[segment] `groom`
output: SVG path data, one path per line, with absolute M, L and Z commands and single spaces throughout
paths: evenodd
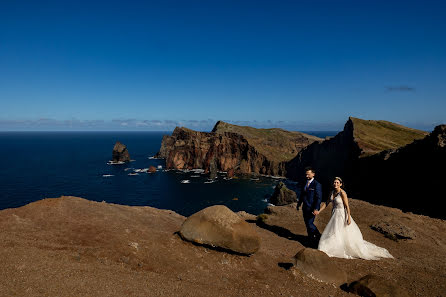
M 312 246 L 316 245 L 321 235 L 319 231 L 315 225 L 314 226 L 315 215 L 317 215 L 320 208 L 322 197 L 322 187 L 320 183 L 314 179 L 315 174 L 315 170 L 308 166 L 305 170 L 306 180 L 307 180 L 305 185 L 301 192 L 297 206 L 297 210 L 303 204 L 302 208 L 303 216 L 307 231 L 310 242 Z

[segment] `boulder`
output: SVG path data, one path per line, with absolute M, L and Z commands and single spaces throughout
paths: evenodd
M 345 284 L 347 281 L 347 275 L 345 271 L 338 266 L 336 264 L 328 255 L 321 251 L 314 249 L 308 248 L 304 248 L 297 253 L 294 258 L 295 260 L 295 268 L 312 278 L 328 283 L 339 285 Z
M 409 294 L 403 289 L 397 286 L 397 284 L 389 281 L 387 278 L 385 278 L 370 274 L 365 276 L 358 280 L 351 283 L 348 287 L 348 291 L 352 293 L 356 294 L 360 296 L 373 297 L 409 297 Z
M 232 178 L 234 175 L 234 169 L 232 168 L 227 171 L 227 176 L 228 178 Z
M 157 171 L 157 169 L 153 166 L 149 166 L 148 172 L 151 173 L 153 173 Z
M 130 156 L 128 151 L 126 145 L 122 144 L 121 142 L 117 141 L 114 146 L 112 153 L 112 161 L 115 162 L 129 162 L 130 160 Z
M 260 238 L 254 229 L 239 216 L 223 205 L 216 205 L 204 209 L 190 216 L 183 224 L 180 231 L 181 237 L 189 241 L 196 243 L 220 248 L 238 253 L 247 255 L 255 253 L 260 248 Z
M 415 231 L 399 222 L 391 221 L 380 221 L 370 226 L 372 229 L 383 234 L 387 237 L 394 240 L 405 239 L 414 239 L 416 236 Z
M 290 204 L 296 202 L 297 202 L 297 196 L 295 192 L 287 188 L 285 184 L 281 181 L 276 187 L 273 194 L 270 199 L 270 203 L 279 206 Z

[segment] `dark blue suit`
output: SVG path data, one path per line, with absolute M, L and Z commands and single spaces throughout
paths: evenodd
M 315 210 L 319 210 L 322 198 L 322 185 L 314 179 L 307 188 L 305 183 L 304 187 L 301 192 L 300 198 L 298 204 L 298 208 L 302 204 L 303 217 L 306 225 L 308 236 L 313 239 L 320 236 L 320 232 L 314 224 L 315 216 L 311 213 Z

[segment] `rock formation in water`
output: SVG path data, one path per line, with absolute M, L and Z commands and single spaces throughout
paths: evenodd
M 270 199 L 270 203 L 277 206 L 285 205 L 297 202 L 297 196 L 295 191 L 288 189 L 284 183 L 283 182 L 279 182 L 279 183 L 276 187 Z
M 290 160 L 304 147 L 313 142 L 322 139 L 299 132 L 291 132 L 280 129 L 258 129 L 233 125 L 218 121 L 211 133 L 194 131 L 186 128 L 176 127 L 171 136 L 164 136 L 159 153 L 157 157 L 166 159 L 166 168 L 171 169 L 186 169 L 199 168 L 209 171 L 215 162 L 217 171 L 228 171 L 232 169 L 237 173 L 247 174 L 251 173 L 285 176 L 285 162 Z
M 126 145 L 122 144 L 121 142 L 117 141 L 114 146 L 112 154 L 112 161 L 115 162 L 129 162 L 130 160 L 130 155 L 127 149 Z

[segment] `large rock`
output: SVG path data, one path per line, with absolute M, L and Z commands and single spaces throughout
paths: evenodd
M 294 258 L 295 260 L 295 268 L 312 278 L 325 282 L 340 285 L 347 283 L 347 275 L 345 271 L 335 264 L 333 260 L 327 255 L 323 252 L 315 249 L 308 248 L 304 248 L 297 253 Z
M 176 127 L 171 136 L 164 136 L 157 157 L 166 159 L 166 168 L 173 169 L 200 168 L 208 172 L 214 161 L 217 170 L 226 172 L 233 168 L 237 175 L 254 173 L 279 176 L 285 176 L 285 163 L 293 158 L 300 150 L 313 142 L 321 139 L 304 133 L 287 131 L 280 129 L 258 129 L 233 125 L 219 121 L 210 133 L 191 130 L 183 127 Z
M 367 275 L 357 281 L 351 283 L 348 288 L 349 292 L 356 294 L 360 296 L 371 297 L 409 297 L 409 294 L 403 289 L 397 286 L 397 284 L 390 282 L 388 279 L 374 275 Z
M 403 224 L 398 222 L 392 221 L 380 221 L 376 223 L 371 225 L 372 229 L 383 234 L 387 237 L 394 240 L 403 239 L 414 239 L 416 236 L 415 231 Z
M 180 231 L 180 235 L 185 239 L 195 243 L 218 247 L 238 253 L 247 255 L 255 253 L 260 248 L 260 238 L 253 228 L 239 216 L 223 205 L 216 205 L 204 209 L 190 216 L 183 224 Z
M 285 184 L 283 182 L 279 182 L 279 183 L 276 187 L 273 194 L 270 199 L 270 203 L 279 206 L 290 204 L 296 202 L 297 202 L 297 196 L 295 192 L 287 188 Z
M 121 142 L 117 141 L 114 146 L 112 154 L 112 161 L 115 162 L 129 162 L 130 160 L 130 156 L 128 151 L 126 145 L 122 144 Z

